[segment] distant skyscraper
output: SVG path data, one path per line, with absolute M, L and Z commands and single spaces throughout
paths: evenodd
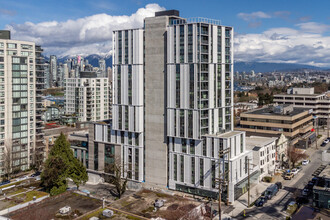
M 52 80 L 50 82 L 50 87 L 53 87 L 53 82 L 56 82 L 57 78 L 57 57 L 55 55 L 51 55 L 50 58 L 50 76 Z
M 69 71 L 68 64 L 66 63 L 64 64 L 63 65 L 63 71 L 64 77 L 63 75 L 64 79 L 69 78 Z
M 102 78 L 103 77 L 107 77 L 106 72 L 106 64 L 104 59 L 99 59 L 99 69 L 101 73 Z

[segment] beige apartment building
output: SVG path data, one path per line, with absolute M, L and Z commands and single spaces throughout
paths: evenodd
M 311 142 L 315 136 L 315 132 L 310 131 L 313 129 L 312 112 L 311 110 L 300 108 L 295 108 L 291 105 L 277 105 L 279 106 L 274 106 L 257 109 L 242 113 L 240 116 L 240 121 L 241 127 L 236 129 L 248 132 L 270 134 L 278 135 L 279 134 L 283 134 L 289 139 L 291 144 L 296 144 L 299 140 L 309 138 Z

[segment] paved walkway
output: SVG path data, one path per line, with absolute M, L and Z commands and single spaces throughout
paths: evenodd
M 245 193 L 233 203 L 232 207 L 234 208 L 232 209 L 226 209 L 224 210 L 224 214 L 227 214 L 231 216 L 236 216 L 240 213 L 245 209 L 248 209 L 248 193 Z M 250 193 L 250 204 L 254 202 L 266 189 L 271 183 L 260 182 L 259 184 L 251 188 Z

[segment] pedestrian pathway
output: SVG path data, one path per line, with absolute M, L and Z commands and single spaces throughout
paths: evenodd
M 234 209 L 231 209 L 230 212 L 229 212 L 225 210 L 224 212 L 225 214 L 229 214 L 231 216 L 236 216 L 242 212 L 244 210 L 248 208 L 248 193 L 245 193 L 235 201 L 233 205 Z M 251 188 L 250 193 L 250 204 L 252 204 L 267 188 L 271 183 L 260 182 L 259 184 Z

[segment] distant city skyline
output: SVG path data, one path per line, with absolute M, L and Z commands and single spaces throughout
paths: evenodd
M 287 1 L 283 0 L 268 2 L 258 0 L 246 1 L 242 0 L 232 1 L 218 1 L 212 0 L 203 5 L 200 1 L 176 1 L 171 0 L 150 2 L 142 0 L 118 1 L 106 1 L 102 0 L 88 1 L 40 1 L 26 0 L 8 1 L 0 0 L 2 7 L 0 11 L 0 29 L 11 29 L 13 39 L 35 41 L 45 47 L 45 55 L 55 54 L 60 57 L 68 55 L 111 54 L 112 46 L 112 31 L 117 29 L 143 27 L 143 19 L 154 15 L 154 12 L 166 9 L 176 9 L 180 11 L 181 17 L 192 17 L 201 16 L 221 20 L 221 24 L 235 27 L 235 61 L 275 62 L 296 63 L 326 67 L 330 67 L 330 17 L 327 11 L 330 3 L 320 0 L 311 2 L 306 0 L 298 1 Z

